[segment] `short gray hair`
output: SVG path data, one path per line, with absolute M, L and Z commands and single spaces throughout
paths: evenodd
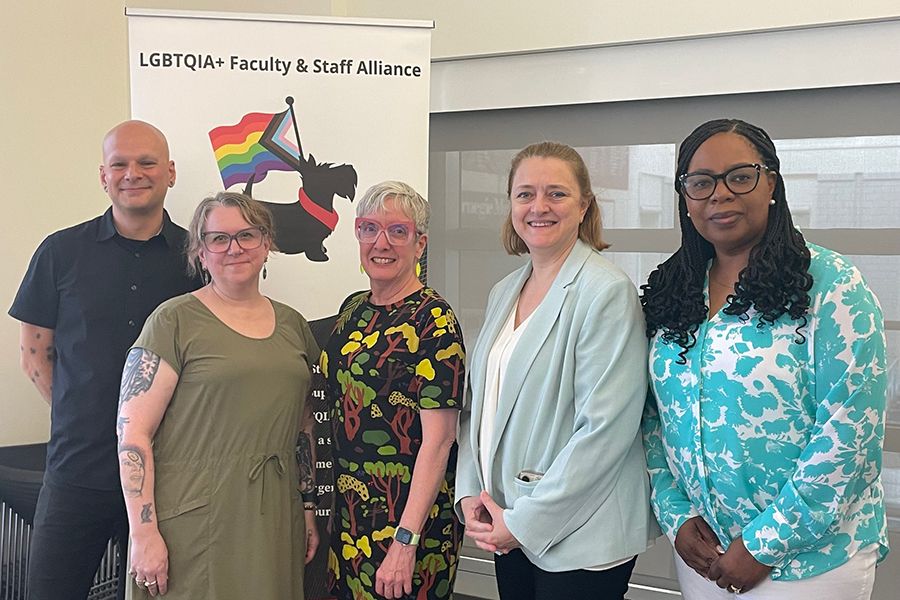
M 384 205 L 387 200 L 394 199 L 394 208 L 402 212 L 413 222 L 418 233 L 427 233 L 430 217 L 430 204 L 408 184 L 397 181 L 386 181 L 374 185 L 367 190 L 356 206 L 356 213 L 357 217 L 365 216 L 384 209 Z

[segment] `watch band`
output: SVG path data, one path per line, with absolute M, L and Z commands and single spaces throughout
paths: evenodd
M 418 544 L 420 539 L 420 534 L 414 533 L 408 529 L 398 526 L 395 530 L 393 537 L 400 544 L 407 546 L 414 546 Z

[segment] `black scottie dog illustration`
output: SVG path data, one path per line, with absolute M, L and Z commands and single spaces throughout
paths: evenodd
M 287 203 L 262 202 L 271 212 L 275 221 L 276 235 L 275 242 L 279 250 L 287 254 L 305 254 L 310 261 L 323 262 L 328 260 L 324 241 L 334 231 L 338 218 L 333 206 L 334 197 L 338 196 L 353 201 L 358 180 L 355 168 L 348 164 L 317 163 L 311 153 L 308 160 L 300 159 L 296 166 L 303 180 L 303 187 L 299 190 L 297 202 Z M 244 193 L 252 196 L 252 179 L 245 188 Z

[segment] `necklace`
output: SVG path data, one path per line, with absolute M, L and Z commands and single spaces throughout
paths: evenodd
M 723 283 L 714 276 L 712 274 L 710 270 L 709 276 L 712 281 L 716 283 L 720 286 L 725 288 L 734 289 L 734 284 L 731 284 L 731 285 Z
M 237 299 L 231 297 L 223 291 L 218 288 L 218 287 L 213 280 L 210 285 L 216 297 L 225 305 L 229 307 L 235 307 L 240 308 L 247 305 L 247 303 L 252 302 L 257 305 L 260 304 L 259 301 L 263 296 L 257 293 L 258 298 L 254 298 L 248 301 L 244 301 Z M 250 306 L 250 308 L 255 308 L 255 306 Z

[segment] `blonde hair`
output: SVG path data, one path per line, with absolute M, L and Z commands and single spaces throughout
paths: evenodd
M 277 251 L 274 241 L 274 220 L 269 210 L 261 203 L 244 194 L 225 191 L 204 199 L 198 205 L 192 217 L 188 230 L 186 253 L 187 257 L 187 272 L 192 277 L 200 273 L 202 269 L 199 258 L 199 254 L 201 247 L 201 239 L 209 214 L 214 208 L 223 207 L 234 207 L 238 208 L 244 220 L 253 227 L 261 227 L 265 236 L 270 240 L 270 250 Z
M 555 142 L 545 141 L 530 145 L 519 152 L 512 160 L 508 178 L 507 195 L 511 198 L 513 179 L 522 161 L 529 158 L 556 158 L 568 164 L 581 192 L 581 199 L 588 203 L 587 211 L 579 227 L 578 238 L 600 252 L 610 246 L 602 240 L 602 226 L 600 212 L 591 186 L 589 172 L 581 156 L 570 146 Z M 505 250 L 512 255 L 520 255 L 530 252 L 526 244 L 514 229 L 510 213 L 508 213 L 502 229 L 501 237 Z

